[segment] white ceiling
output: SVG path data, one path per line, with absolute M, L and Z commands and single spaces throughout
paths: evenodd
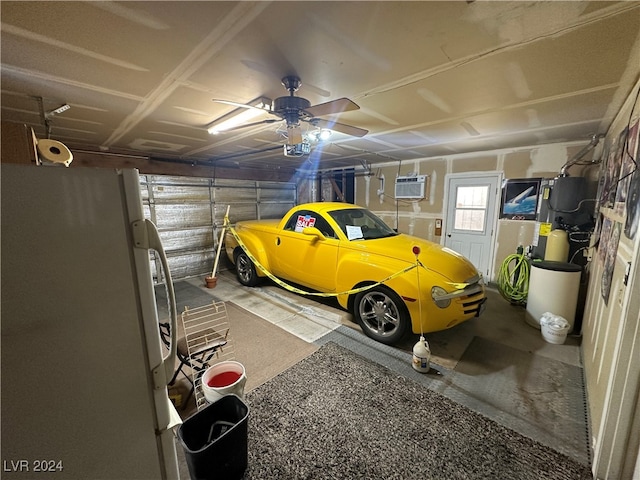
M 198 1 L 120 2 L 1 2 L 2 119 L 30 124 L 41 139 L 46 135 L 38 99 L 46 113 L 65 103 L 72 108 L 49 118 L 51 137 L 74 149 L 123 152 L 246 168 L 335 168 L 558 142 L 588 140 L 593 134 L 604 133 L 637 80 L 640 70 L 640 2 L 568 2 L 480 1 L 350 2 L 307 1 L 243 2 Z M 361 109 L 323 118 L 367 129 L 369 133 L 360 139 L 335 132 L 327 143 L 313 145 L 311 156 L 284 157 L 282 123 L 264 124 L 215 136 L 207 134 L 206 125 L 235 108 L 211 100 L 215 98 L 245 103 L 262 96 L 272 99 L 288 94 L 279 79 L 295 73 L 303 82 L 296 95 L 308 99 L 312 105 L 348 96 Z

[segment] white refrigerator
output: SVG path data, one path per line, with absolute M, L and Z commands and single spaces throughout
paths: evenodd
M 175 365 L 175 347 L 168 351 L 161 343 L 148 249 L 158 250 L 166 270 L 166 259 L 154 225 L 144 218 L 137 171 L 2 164 L 1 173 L 1 444 L 2 478 L 111 479 L 173 479 L 179 477 L 173 427 L 181 421 L 169 400 L 166 386 Z M 169 308 L 175 332 L 175 298 Z M 169 293 L 174 294 L 169 272 L 165 271 Z

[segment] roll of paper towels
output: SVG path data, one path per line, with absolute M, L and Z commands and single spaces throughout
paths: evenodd
M 43 139 L 38 141 L 37 145 L 37 149 L 41 160 L 57 164 L 62 164 L 68 167 L 73 160 L 73 156 L 70 150 L 62 143 L 58 141 L 49 139 Z

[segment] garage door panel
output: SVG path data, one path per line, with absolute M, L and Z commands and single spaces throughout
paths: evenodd
M 261 205 L 261 218 L 266 219 L 278 219 L 283 217 L 295 204 L 294 202 L 284 204 L 276 203 L 278 204 L 271 203 L 267 203 L 263 202 Z
M 279 187 L 272 183 L 266 184 L 262 182 L 260 184 L 260 198 L 262 201 L 277 202 L 288 202 L 295 201 L 296 197 L 296 189 L 292 187 L 288 188 Z
M 230 207 L 230 219 L 232 223 L 243 220 L 262 218 L 278 218 L 296 204 L 297 198 L 296 185 L 291 183 L 263 182 L 241 180 L 200 178 L 146 175 L 141 177 L 141 187 L 144 215 L 156 224 L 167 255 L 173 279 L 185 278 L 210 273 L 212 266 L 227 207 Z M 155 255 L 151 254 L 152 271 L 156 282 L 163 283 L 164 277 L 158 259 Z
M 252 202 L 255 206 L 255 201 L 257 196 L 255 187 L 248 188 L 236 187 L 219 187 L 217 185 L 214 191 L 215 197 L 215 201 L 221 203 Z
M 172 278 L 175 282 L 177 279 L 210 274 L 212 269 L 215 256 L 215 251 L 195 251 L 193 252 L 187 252 L 179 254 L 168 254 L 168 264 L 171 271 Z M 153 277 L 158 279 L 157 264 L 156 259 L 152 258 L 151 268 Z M 159 278 L 165 278 L 162 274 Z
M 156 225 L 160 230 L 176 228 L 191 228 L 195 226 L 210 226 L 212 225 L 210 204 L 200 204 L 180 203 L 178 204 L 155 204 Z
M 194 202 L 209 202 L 210 198 L 209 197 L 210 193 L 207 185 L 199 186 L 201 187 L 180 185 L 180 186 L 161 185 L 159 186 L 153 186 L 153 196 L 156 202 L 159 203 L 163 201 L 177 201 L 175 200 Z
M 183 250 L 193 250 L 202 249 L 203 247 L 212 248 L 214 244 L 213 233 L 210 225 L 206 227 L 187 229 L 160 231 L 160 237 L 165 251 L 170 254 L 173 252 Z

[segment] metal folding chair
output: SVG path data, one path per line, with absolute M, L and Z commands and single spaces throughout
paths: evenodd
M 191 385 L 191 390 L 182 405 L 186 405 L 192 394 L 196 393 L 196 404 L 198 408 L 205 403 L 200 386 L 201 378 L 205 371 L 220 358 L 221 353 L 228 357 L 230 353 L 229 327 L 226 309 L 224 302 L 213 302 L 209 305 L 193 308 L 185 307 L 185 311 L 181 313 L 183 331 L 178 333 L 177 348 L 177 355 L 179 363 L 169 384 L 174 385 L 180 372 L 187 378 Z M 166 346 L 170 345 L 170 328 L 168 323 L 160 323 L 161 338 Z M 189 367 L 190 372 L 185 371 L 184 367 Z

